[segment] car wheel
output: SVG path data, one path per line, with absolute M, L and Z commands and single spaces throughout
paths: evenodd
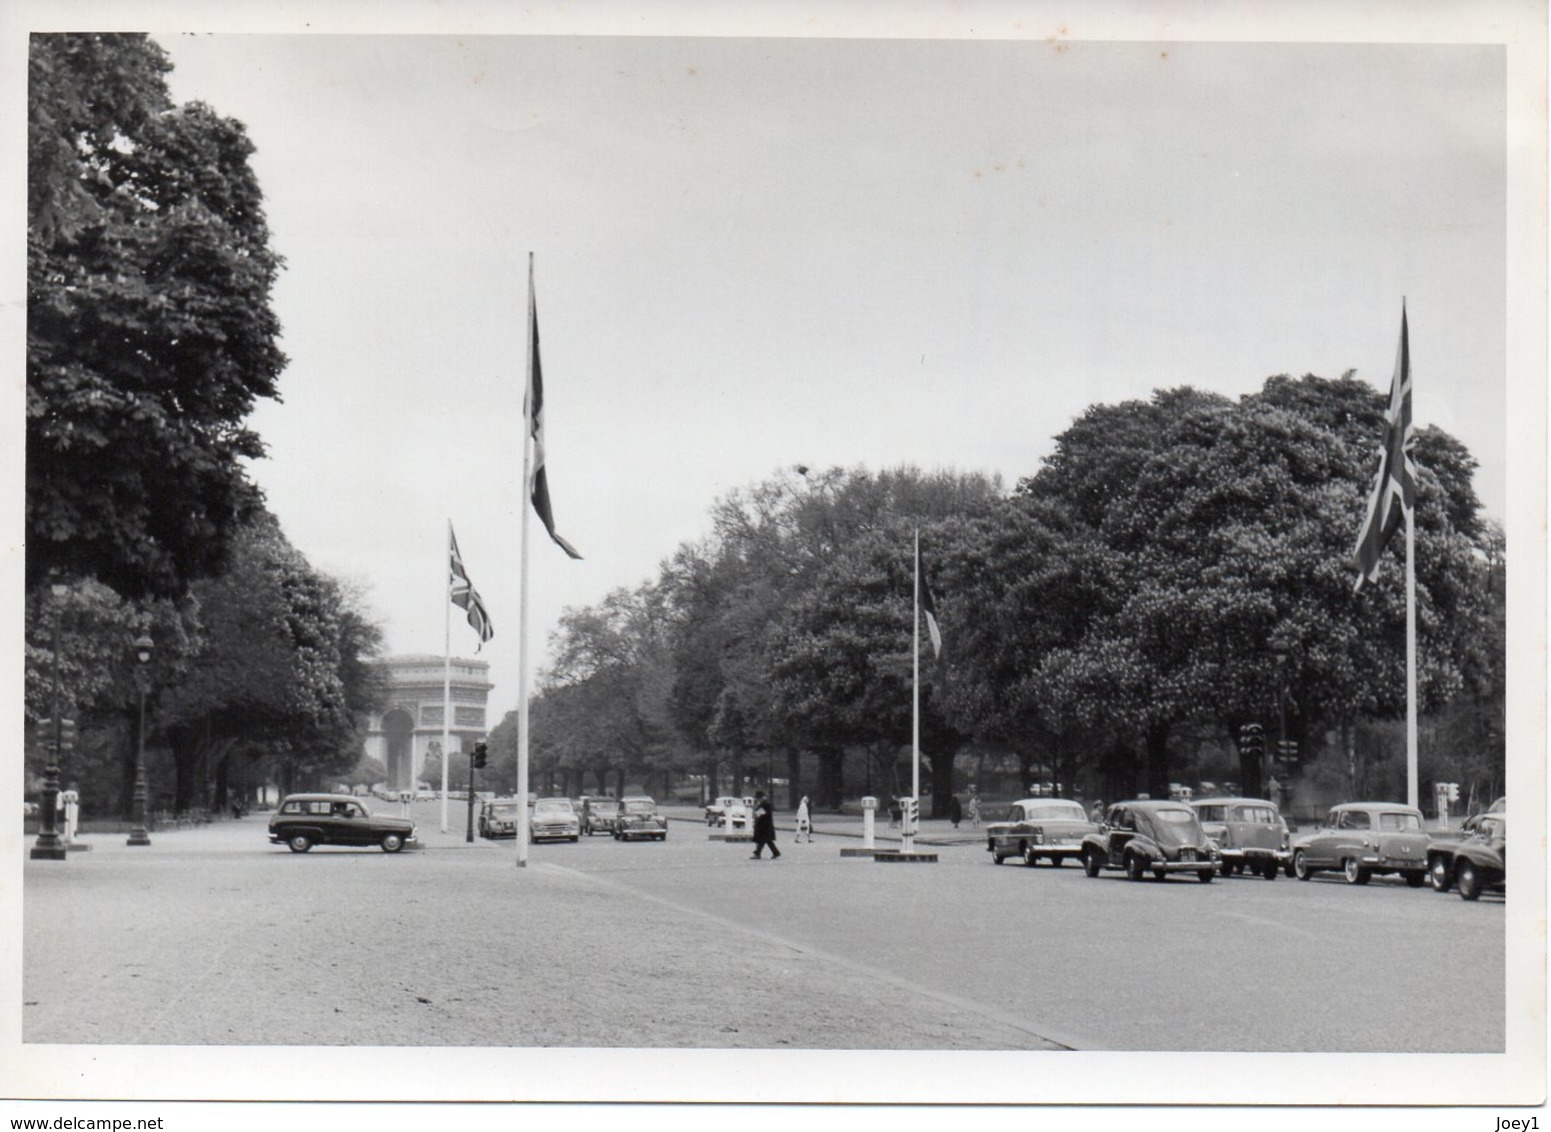
M 1083 864 L 1086 875 L 1090 877 L 1097 877 L 1103 868 L 1103 855 L 1099 850 L 1090 848 L 1084 855 Z
M 995 853 L 993 849 L 992 854 L 993 863 L 999 866 L 1004 863 L 1004 857 Z
M 1064 862 L 1064 858 L 1059 855 L 1053 855 L 1049 860 L 1052 867 L 1058 868 L 1062 866 Z
M 1167 875 L 1167 870 L 1160 866 L 1155 866 L 1153 870 L 1153 879 L 1157 882 L 1161 882 L 1165 880 Z
M 1124 861 L 1126 874 L 1130 880 L 1139 881 L 1143 879 L 1145 874 L 1144 862 L 1137 854 L 1127 854 Z
M 1277 862 L 1273 859 L 1266 861 L 1262 874 L 1265 879 L 1274 881 L 1277 877 L 1279 870 Z
M 1481 894 L 1481 886 L 1475 866 L 1470 861 L 1461 861 L 1458 866 L 1456 879 L 1460 896 L 1463 900 L 1472 901 L 1478 899 Z
M 1347 883 L 1353 885 L 1363 885 L 1368 883 L 1370 876 L 1369 870 L 1363 868 L 1355 858 L 1347 858 L 1343 864 L 1343 874 Z
M 1219 873 L 1222 877 L 1226 878 L 1232 875 L 1232 865 L 1228 860 L 1222 860 L 1219 865 Z
M 1022 851 L 1021 855 L 1023 864 L 1027 867 L 1034 867 L 1037 863 L 1038 859 L 1033 850 L 1032 846 L 1025 843 L 1022 847 Z
M 294 834 L 288 840 L 288 845 L 292 852 L 299 853 L 305 853 L 311 848 L 313 843 L 307 835 L 303 834 Z
M 1215 870 L 1211 869 L 1202 869 L 1197 872 L 1200 883 L 1210 883 L 1214 878 Z
M 1428 876 L 1427 872 L 1412 871 L 1404 874 L 1406 883 L 1408 887 L 1417 888 L 1421 887 L 1427 882 Z
M 579 835 L 573 835 L 568 839 L 573 843 L 579 843 Z
M 401 850 L 405 841 L 402 836 L 396 833 L 387 833 L 382 838 L 380 844 L 383 851 L 390 853 L 395 853 Z
M 1305 854 L 1301 849 L 1294 853 L 1292 868 L 1296 878 L 1302 881 L 1307 881 L 1311 878 L 1313 870 L 1309 866 Z
M 1440 856 L 1434 858 L 1429 868 L 1429 878 L 1433 889 L 1440 893 L 1448 892 L 1452 884 L 1447 861 L 1444 857 Z

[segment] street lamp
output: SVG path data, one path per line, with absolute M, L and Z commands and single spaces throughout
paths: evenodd
M 51 718 L 48 722 L 53 731 L 42 791 L 42 822 L 36 842 L 30 853 L 30 859 L 66 860 L 66 848 L 57 830 L 63 739 L 63 724 L 60 712 L 60 676 L 59 672 L 60 626 L 63 614 L 62 600 L 69 588 L 60 582 L 50 585 L 54 600 L 52 634 Z
M 136 659 L 135 681 L 138 693 L 138 717 L 134 787 L 134 823 L 126 844 L 130 846 L 147 846 L 151 844 L 146 828 L 147 820 L 148 788 L 145 773 L 144 741 L 145 737 L 145 701 L 147 689 L 146 667 L 150 662 L 154 649 L 154 643 L 148 635 L 143 634 L 133 642 Z

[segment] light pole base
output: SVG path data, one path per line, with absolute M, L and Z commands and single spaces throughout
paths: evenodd
M 67 856 L 65 845 L 56 841 L 53 845 L 45 845 L 40 838 L 38 843 L 34 845 L 29 854 L 30 859 L 39 860 L 65 860 Z
M 880 849 L 873 852 L 873 858 L 875 862 L 884 863 L 938 863 L 938 857 L 937 853 L 911 850 Z
M 126 846 L 149 846 L 151 842 L 146 831 L 142 829 L 136 829 L 131 831 L 130 835 L 126 842 Z

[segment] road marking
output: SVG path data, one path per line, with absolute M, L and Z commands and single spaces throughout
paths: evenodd
M 700 919 L 883 982 L 914 995 L 925 997 L 1023 1032 L 1065 1050 L 1101 1050 L 1107 1048 L 1085 1037 L 1060 1032 L 988 1005 L 920 984 L 883 969 L 795 941 L 677 901 L 641 891 L 608 878 L 546 861 L 536 867 L 572 876 L 592 884 L 621 892 Z

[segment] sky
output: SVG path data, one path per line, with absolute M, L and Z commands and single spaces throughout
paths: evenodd
M 172 57 L 171 92 L 245 123 L 283 274 L 273 296 L 288 359 L 280 404 L 262 404 L 250 419 L 270 450 L 251 470 L 292 540 L 319 569 L 362 583 L 392 653 L 443 651 L 447 522 L 494 622 L 492 716 L 517 705 L 522 391 L 529 252 L 533 255 L 545 379 L 547 462 L 557 527 L 585 556 L 573 563 L 545 540 L 531 545 L 531 648 L 539 669 L 562 610 L 647 581 L 680 543 L 706 537 L 713 502 L 794 465 L 949 468 L 997 473 L 1009 487 L 1036 470 L 1058 434 L 1086 408 L 1187 384 L 1240 397 L 1274 374 L 1357 375 L 1387 390 L 1404 301 L 1409 312 L 1418 422 L 1446 428 L 1482 461 L 1477 488 L 1489 512 L 1503 516 L 1506 466 L 1506 53 L 1496 46 L 841 39 L 188 34 L 152 32 Z M 451 633 L 453 655 L 471 655 L 478 640 L 459 616 Z

